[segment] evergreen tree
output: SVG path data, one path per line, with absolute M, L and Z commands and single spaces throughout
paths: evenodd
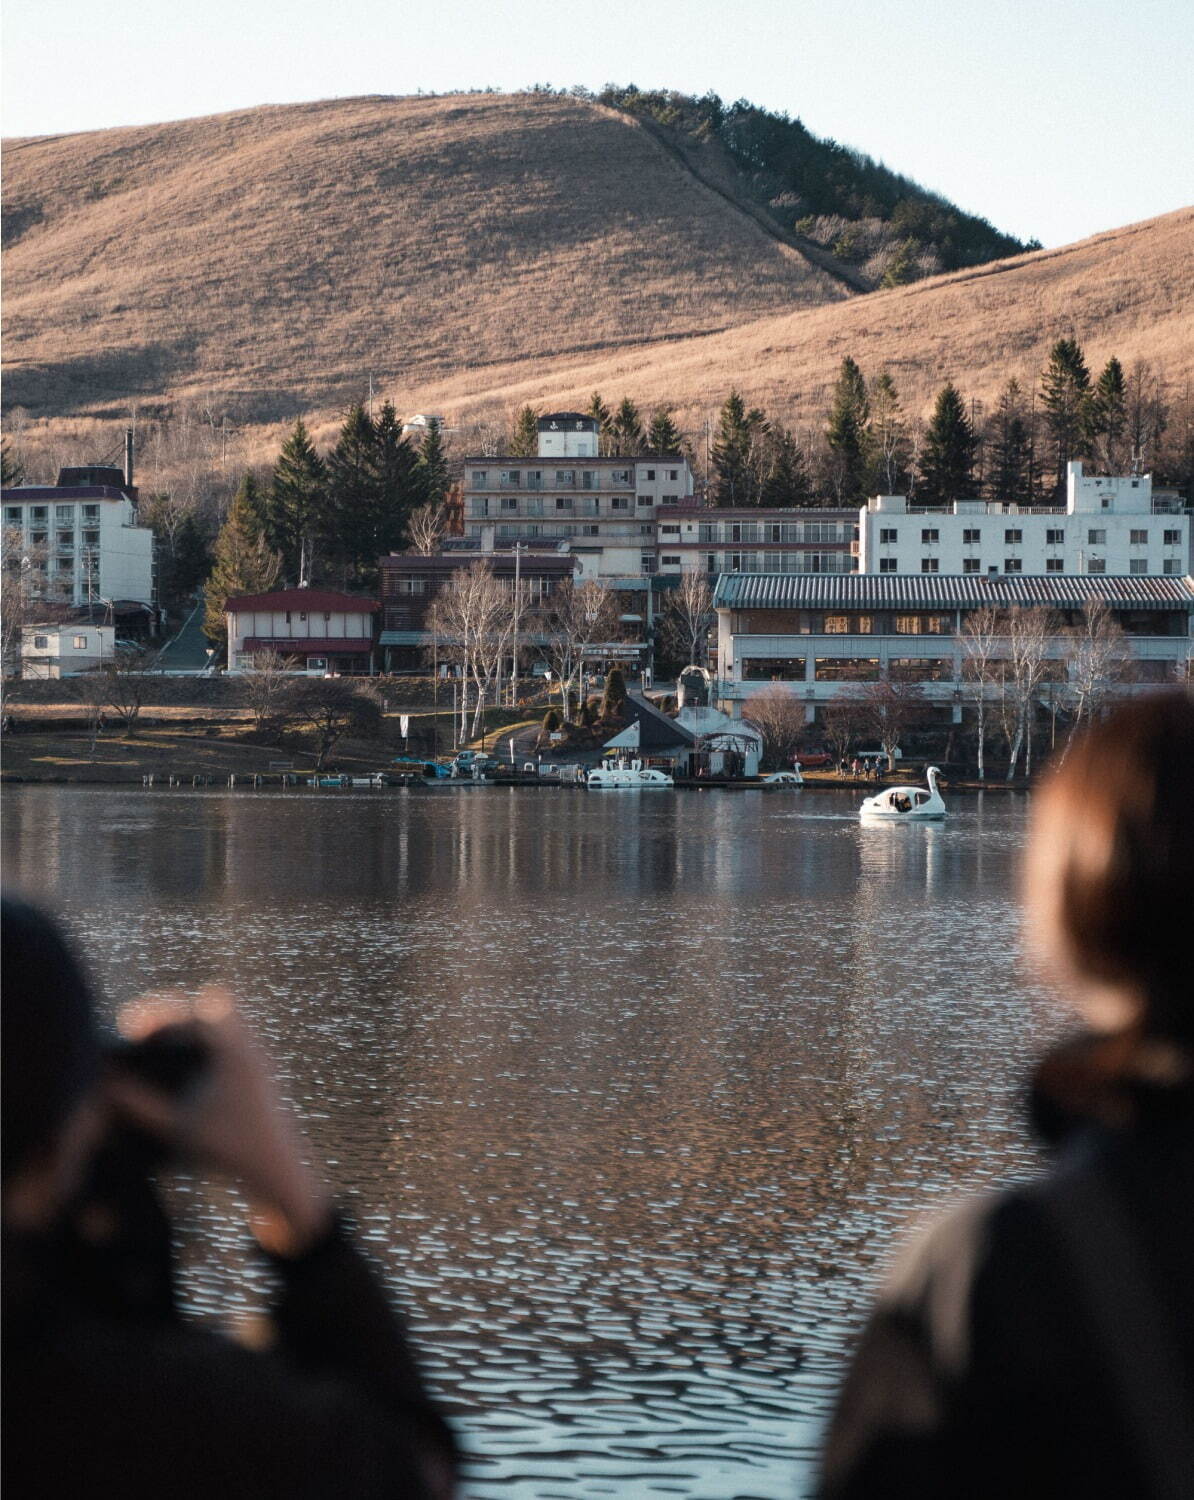
M 870 452 L 869 418 L 870 408 L 866 385 L 859 366 L 849 355 L 843 358 L 834 390 L 826 435 L 830 456 L 830 478 L 839 504 L 860 504 L 866 499 L 866 483 Z
M 375 423 L 375 461 L 377 480 L 377 513 L 375 522 L 374 555 L 375 559 L 389 552 L 401 550 L 407 546 L 410 516 L 426 499 L 418 464 L 418 454 L 409 439 L 403 435 L 401 423 L 392 404 L 386 401 Z
M 214 544 L 212 570 L 204 587 L 205 601 L 204 633 L 213 643 L 225 644 L 227 639 L 225 612 L 227 599 L 245 595 L 268 592 L 278 579 L 282 559 L 268 547 L 256 511 L 256 487 L 250 472 L 242 482 Z
M 599 392 L 594 392 L 586 414 L 598 422 L 598 451 L 603 454 L 608 454 L 610 450 L 612 418 L 610 410 L 603 400 Z
M 672 416 L 670 408 L 658 407 L 652 414 L 645 441 L 645 451 L 654 454 L 677 454 L 682 451 L 683 437 Z
M 717 437 L 713 445 L 710 489 L 715 506 L 727 507 L 757 504 L 759 487 L 756 446 L 758 441 L 769 429 L 763 412 L 757 408 L 748 410 L 736 389 L 732 389 L 720 411 Z
M 768 507 L 797 507 L 810 505 L 812 501 L 812 491 L 805 457 L 790 429 L 776 425 L 767 435 L 766 441 L 761 445 L 763 468 L 759 489 L 758 504 Z
M 634 456 L 642 452 L 644 440 L 641 418 L 638 408 L 629 397 L 624 397 L 613 417 L 610 427 L 610 435 L 612 450 L 615 455 Z
M 988 487 L 990 498 L 998 502 L 1024 504 L 1032 501 L 1032 455 L 1031 434 L 1025 412 L 1023 393 L 1018 381 L 1013 376 L 1000 393 L 990 431 L 991 457 Z
M 529 404 L 522 407 L 516 416 L 513 435 L 509 450 L 511 456 L 521 458 L 532 458 L 538 455 L 538 410 Z
M 1062 338 L 1055 343 L 1041 378 L 1042 400 L 1047 426 L 1054 446 L 1056 463 L 1054 494 L 1064 497 L 1068 462 L 1089 455 L 1092 423 L 1092 397 L 1089 371 L 1080 345 L 1073 338 Z
M 351 407 L 344 421 L 335 446 L 326 461 L 328 504 L 327 538 L 329 554 L 343 569 L 345 582 L 360 581 L 376 573 L 376 522 L 380 509 L 380 488 L 374 423 L 360 403 Z
M 274 468 L 269 492 L 262 500 L 265 538 L 271 548 L 280 554 L 283 577 L 290 583 L 310 582 L 314 572 L 317 553 L 322 549 L 327 525 L 327 482 L 326 469 L 300 418 L 284 444 Z
M 418 459 L 419 481 L 423 488 L 427 502 L 437 510 L 442 507 L 449 488 L 450 477 L 449 464 L 438 421 L 432 420 L 428 426 L 420 447 Z
M 607 673 L 600 709 L 600 717 L 605 720 L 620 718 L 627 695 L 625 677 L 621 668 L 615 666 Z
M 1112 356 L 1104 367 L 1094 388 L 1091 404 L 1091 428 L 1096 456 L 1105 473 L 1122 474 L 1127 472 L 1130 456 L 1126 451 L 1127 417 L 1127 383 L 1122 366 L 1116 357 Z
M 0 483 L 6 486 L 23 484 L 25 476 L 25 470 L 23 464 L 11 455 L 7 439 L 1 439 L 0 444 Z
M 917 499 L 927 504 L 942 504 L 969 495 L 974 483 L 974 463 L 977 443 L 962 397 L 952 382 L 947 382 L 938 395 L 926 433 L 920 460 L 921 481 L 917 493 Z
M 870 439 L 866 494 L 903 494 L 907 492 L 911 463 L 911 444 L 896 386 L 890 375 L 883 371 L 871 384 L 869 394 L 870 416 Z

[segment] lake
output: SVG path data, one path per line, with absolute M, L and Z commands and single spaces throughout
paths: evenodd
M 1028 1062 L 1065 1024 L 1058 1003 L 1019 970 L 1016 883 L 1027 805 L 1020 795 L 957 796 L 944 826 L 860 828 L 853 791 L 592 793 L 447 786 L 383 792 L 218 792 L 18 786 L 2 800 L 7 882 L 53 900 L 85 951 L 111 1005 L 147 988 L 227 980 L 268 1042 L 316 1150 L 412 1318 L 428 1372 L 474 1456 L 468 1494 L 478 1497 L 788 1497 L 810 1493 L 818 1437 L 874 1281 L 907 1228 L 958 1195 L 1025 1176 L 1037 1161 L 1018 1112 Z M 180 1182 L 175 1190 L 184 1226 L 188 1306 L 201 1318 L 251 1309 L 263 1292 L 225 1193 Z

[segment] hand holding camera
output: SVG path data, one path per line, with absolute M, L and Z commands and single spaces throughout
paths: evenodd
M 263 1051 L 237 1013 L 233 996 L 221 988 L 204 988 L 193 1001 L 173 996 L 144 997 L 123 1009 L 117 1022 L 127 1045 L 113 1053 L 106 1086 L 107 1097 L 119 1116 L 156 1138 L 186 1162 L 230 1178 L 241 1186 L 249 1200 L 253 1230 L 260 1244 L 270 1253 L 293 1258 L 317 1241 L 331 1222 L 331 1205 L 327 1194 L 303 1159 L 299 1132 L 276 1092 Z

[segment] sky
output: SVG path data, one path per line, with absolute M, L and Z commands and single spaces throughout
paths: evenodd
M 493 86 L 513 91 L 536 82 L 597 88 L 609 81 L 748 100 L 799 117 L 811 131 L 859 148 L 1014 234 L 1055 245 L 1184 206 L 1194 199 L 1194 4 L 1183 0 L 740 0 L 605 0 L 593 5 L 527 0 L 288 0 L 175 0 L 156 6 L 135 0 L 4 0 L 2 129 L 5 136 L 61 133 L 171 120 L 270 103 Z

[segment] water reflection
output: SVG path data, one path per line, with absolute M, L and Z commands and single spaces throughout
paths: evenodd
M 54 895 L 91 955 L 113 1002 L 149 984 L 186 984 L 220 973 L 238 986 L 388 1275 L 413 1308 L 434 1375 L 475 1453 L 474 1495 L 788 1496 L 806 1486 L 818 1431 L 877 1265 L 906 1221 L 960 1188 L 1005 1180 L 1033 1162 L 1013 1107 L 1025 1059 L 1058 1019 L 1046 996 L 1028 1006 L 1015 976 L 1014 866 L 1024 827 L 1020 801 L 964 804 L 944 826 L 861 828 L 852 794 L 616 796 L 448 788 L 387 794 L 220 794 L 15 788 L 4 800 L 9 876 Z M 224 1199 L 183 1186 L 190 1238 L 218 1251 L 187 1283 L 199 1313 L 227 1301 L 243 1263 Z

